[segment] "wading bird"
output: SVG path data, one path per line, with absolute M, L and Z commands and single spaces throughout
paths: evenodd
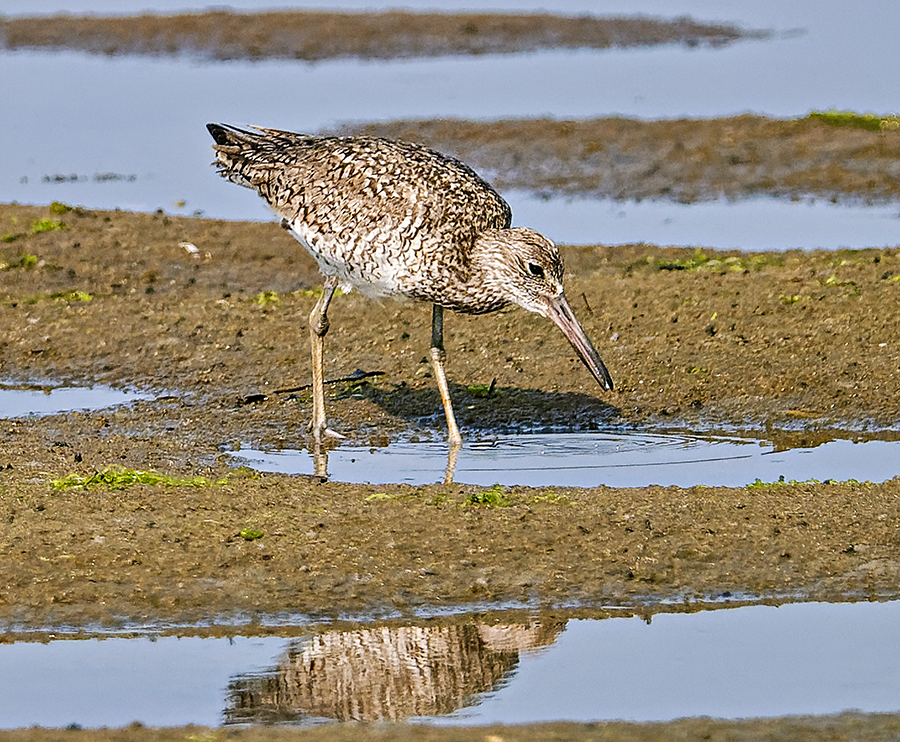
M 355 289 L 371 297 L 408 298 L 433 304 L 431 358 L 446 417 L 451 450 L 459 448 L 462 440 L 455 420 L 444 369 L 443 309 L 479 315 L 515 304 L 552 320 L 561 330 L 602 388 L 613 389 L 611 377 L 562 293 L 563 263 L 555 244 L 532 229 L 511 226 L 511 208 L 493 188 L 464 163 L 417 144 L 370 137 L 311 136 L 266 128 L 241 129 L 228 125 L 208 124 L 219 174 L 230 181 L 257 191 L 282 219 L 282 223 L 315 258 L 324 277 L 323 293 L 310 316 L 313 374 L 313 436 L 318 445 L 326 431 L 323 370 L 323 340 L 329 328 L 327 310 L 336 289 Z

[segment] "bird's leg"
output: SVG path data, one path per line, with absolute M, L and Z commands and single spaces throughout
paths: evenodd
M 329 323 L 327 316 L 327 310 L 337 286 L 337 279 L 333 277 L 326 277 L 323 286 L 323 293 L 310 314 L 309 321 L 312 350 L 313 382 L 313 410 L 312 433 L 317 449 L 321 447 L 322 436 L 326 428 L 326 421 L 324 401 L 324 372 L 323 368 L 324 336 L 328 333 Z M 319 463 L 325 459 L 316 455 L 316 475 L 327 476 L 326 471 L 319 471 L 326 466 Z
M 448 429 L 449 442 L 451 446 L 451 453 L 455 455 L 454 449 L 458 450 L 463 442 L 456 423 L 444 369 L 444 364 L 446 360 L 446 354 L 443 342 L 443 307 L 434 303 L 433 307 L 432 327 L 431 358 L 445 413 Z M 447 478 L 452 480 L 452 472 L 448 468 Z
M 455 444 L 451 443 L 448 452 L 448 461 L 445 472 L 444 484 L 452 484 L 459 451 L 461 450 L 461 444 Z
M 314 466 L 314 475 L 327 481 L 329 477 L 328 472 L 328 452 L 326 447 L 322 444 L 321 440 L 314 440 L 311 449 L 311 454 L 313 458 Z

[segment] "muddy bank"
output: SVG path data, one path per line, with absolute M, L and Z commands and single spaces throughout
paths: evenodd
M 567 296 L 615 379 L 616 392 L 602 394 L 557 329 L 542 318 L 518 309 L 477 317 L 450 314 L 445 322 L 450 371 L 463 428 L 586 430 L 621 422 L 762 428 L 896 426 L 897 418 L 900 249 L 739 254 L 639 246 L 564 247 Z M 119 212 L 70 211 L 55 215 L 46 207 L 0 206 L 0 324 L 0 373 L 24 381 L 43 378 L 123 385 L 191 395 L 227 408 L 249 398 L 257 403 L 237 407 L 245 415 L 306 417 L 306 401 L 275 392 L 310 382 L 306 320 L 320 279 L 313 259 L 276 223 L 253 224 Z M 430 308 L 415 303 L 373 302 L 353 293 L 336 299 L 329 314 L 333 330 L 327 339 L 326 378 L 341 378 L 359 368 L 385 374 L 338 391 L 332 414 L 342 432 L 362 436 L 395 430 L 441 431 L 440 405 L 427 362 Z M 291 424 L 262 443 L 303 444 L 302 425 Z M 467 387 L 493 381 L 499 393 L 487 398 L 468 393 Z
M 293 59 L 311 61 L 338 58 L 382 59 L 462 54 L 513 53 L 558 48 L 565 49 L 627 47 L 672 44 L 721 46 L 741 39 L 766 37 L 766 33 L 724 24 L 707 24 L 686 18 L 666 20 L 643 17 L 609 17 L 527 14 L 375 12 L 371 13 L 294 11 L 251 13 L 220 11 L 197 14 L 108 17 L 59 15 L 0 19 L 0 50 L 30 49 L 75 50 L 108 55 L 184 55 L 211 60 L 248 59 Z
M 828 599 L 896 597 L 900 478 L 881 484 L 809 484 L 761 488 L 506 489 L 504 506 L 473 503 L 483 488 L 459 485 L 369 487 L 234 470 L 226 451 L 243 442 L 268 448 L 304 448 L 312 406 L 304 393 L 276 393 L 309 382 L 306 320 L 318 278 L 311 260 L 278 225 L 221 222 L 140 214 L 7 205 L 0 208 L 0 372 L 6 380 L 60 380 L 139 387 L 159 396 L 125 408 L 4 421 L 0 428 L 0 618 L 7 625 L 173 620 L 291 612 L 318 615 L 516 601 L 529 605 L 643 603 L 674 597 L 700 600 L 727 592 Z M 602 393 L 551 324 L 519 310 L 476 318 L 447 316 L 449 371 L 463 434 L 477 430 L 592 430 L 614 425 L 743 426 L 814 443 L 829 429 L 897 425 L 899 326 L 896 315 L 900 252 L 893 250 L 730 255 L 642 246 L 614 247 L 567 248 L 568 295 L 618 384 L 615 393 Z M 335 299 L 326 349 L 326 377 L 343 377 L 357 368 L 386 372 L 365 382 L 332 385 L 328 408 L 332 426 L 350 437 L 347 445 L 382 445 L 395 435 L 444 436 L 441 409 L 427 361 L 429 309 L 415 304 L 375 303 L 353 294 Z M 53 481 L 72 473 L 88 475 L 114 465 L 210 479 L 208 485 L 54 488 Z M 498 393 L 486 398 L 467 388 L 496 378 Z
M 565 740 L 605 742 L 652 742 L 656 740 L 705 740 L 715 742 L 727 740 L 764 740 L 768 742 L 818 740 L 873 742 L 895 739 L 900 729 L 900 718 L 890 714 L 870 714 L 847 713 L 835 716 L 729 721 L 704 718 L 683 719 L 668 723 L 639 724 L 620 722 L 582 724 L 554 723 L 524 726 L 492 726 L 473 728 L 438 728 L 419 725 L 384 724 L 375 726 L 348 724 L 300 729 L 273 726 L 230 729 L 225 733 L 218 730 L 192 726 L 168 729 L 148 729 L 138 725 L 118 730 L 27 729 L 0 733 L 0 742 L 53 742 L 60 739 L 69 742 L 181 742 L 185 740 L 214 740 L 224 736 L 236 742 L 333 742 L 384 742 L 389 739 L 416 742 L 447 742 L 460 739 L 499 742 L 514 740 L 518 742 L 561 742 Z
M 650 121 L 620 118 L 563 121 L 544 119 L 531 119 L 478 122 L 462 120 L 416 120 L 381 122 L 343 127 L 338 133 L 378 136 L 416 141 L 459 157 L 489 178 L 498 190 L 523 189 L 553 195 L 569 195 L 631 200 L 663 198 L 686 203 L 723 197 L 733 199 L 762 195 L 795 198 L 815 197 L 835 200 L 893 201 L 900 197 L 900 130 L 897 119 L 834 114 L 785 121 L 752 115 L 727 118 Z
M 210 445 L 237 431 L 220 425 L 221 419 L 196 410 L 184 427 L 168 416 L 156 437 L 124 429 L 118 414 L 84 414 L 4 426 L 3 443 L 0 620 L 7 632 L 18 626 L 221 621 L 238 618 L 242 624 L 273 615 L 297 614 L 328 620 L 344 615 L 410 615 L 416 608 L 470 609 L 504 603 L 552 611 L 555 605 L 651 605 L 663 598 L 693 603 L 748 593 L 779 599 L 843 600 L 896 598 L 899 571 L 897 523 L 900 519 L 900 482 L 778 485 L 749 489 L 705 488 L 502 488 L 502 505 L 485 504 L 484 489 L 467 485 L 354 485 L 231 469 Z M 86 474 L 115 465 L 207 478 L 203 484 L 55 487 L 53 482 L 74 471 Z

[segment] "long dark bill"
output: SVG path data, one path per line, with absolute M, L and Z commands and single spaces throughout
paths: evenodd
M 563 294 L 547 299 L 547 316 L 558 326 L 577 352 L 581 360 L 601 386 L 608 390 L 613 390 L 613 381 L 601 358 L 586 335 L 581 325 L 574 315 Z

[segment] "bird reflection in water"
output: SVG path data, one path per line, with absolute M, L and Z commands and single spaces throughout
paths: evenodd
M 237 677 L 230 685 L 224 723 L 311 721 L 318 719 L 349 721 L 405 720 L 414 717 L 443 715 L 478 703 L 478 695 L 491 691 L 516 668 L 520 654 L 550 645 L 565 626 L 564 621 L 527 624 L 454 624 L 442 626 L 388 626 L 322 633 L 300 639 L 291 645 L 277 667 L 267 672 Z

